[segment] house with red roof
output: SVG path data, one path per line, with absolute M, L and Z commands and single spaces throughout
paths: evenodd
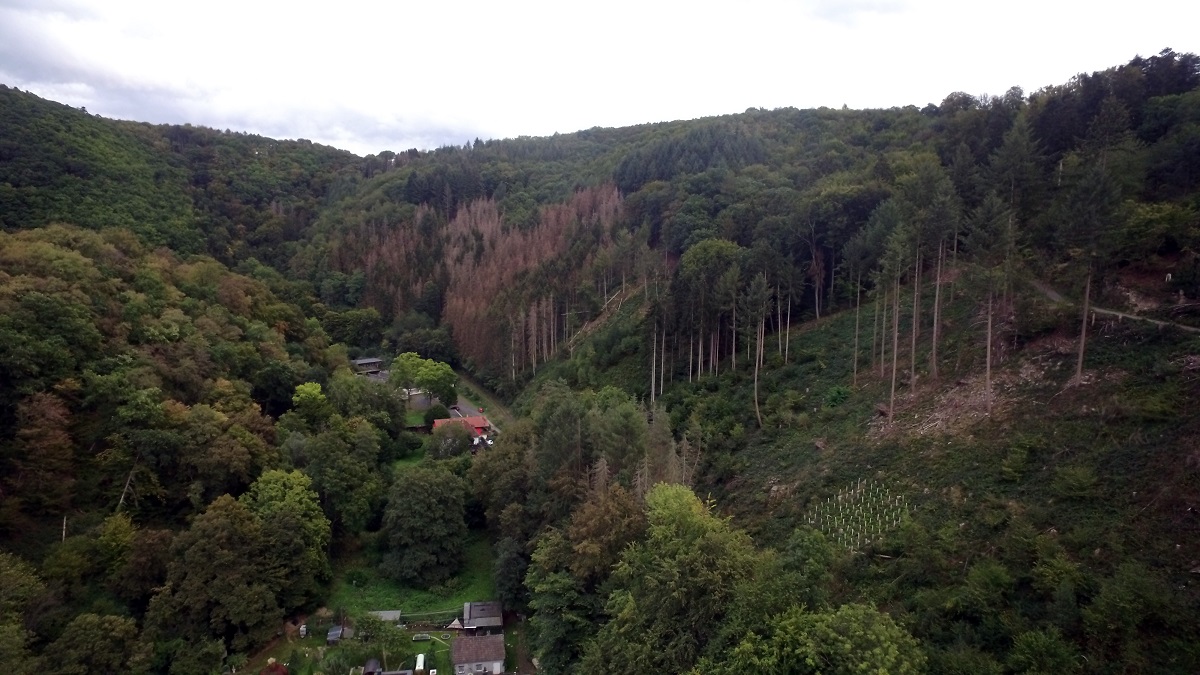
M 447 424 L 458 424 L 467 428 L 472 434 L 472 436 L 479 436 L 488 433 L 491 428 L 490 423 L 486 417 L 482 416 L 472 416 L 468 417 L 460 417 L 435 420 L 433 424 L 433 431 Z

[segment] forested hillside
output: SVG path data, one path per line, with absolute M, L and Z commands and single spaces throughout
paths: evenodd
M 753 110 L 721 117 L 355 157 L 329 147 L 198 128 L 116 122 L 0 87 L 0 623 L 10 672 L 212 672 L 240 666 L 274 637 L 285 619 L 342 599 L 348 578 L 434 594 L 453 592 L 475 536 L 492 542 L 495 591 L 508 608 L 528 615 L 528 642 L 542 672 L 1194 672 L 1200 669 L 1200 456 L 1200 330 L 1200 56 L 1167 51 L 1027 94 L 1016 87 L 997 97 L 950 93 L 941 103 L 884 110 Z M 451 363 L 512 403 L 520 418 L 475 455 L 457 431 L 414 434 L 458 400 Z M 388 381 L 353 375 L 349 358 L 370 354 L 393 363 Z M 331 672 L 357 651 L 335 652 L 294 668 Z M 377 625 L 360 650 L 393 649 Z

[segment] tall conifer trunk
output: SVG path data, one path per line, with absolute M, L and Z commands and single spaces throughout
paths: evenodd
M 737 309 L 736 292 L 735 294 L 735 298 L 732 304 L 731 340 L 731 368 L 733 372 L 736 372 L 736 363 L 737 347 L 736 343 L 737 331 Z
M 777 353 L 782 356 L 783 350 L 782 333 L 778 332 L 778 328 L 782 325 L 782 310 L 780 293 L 778 283 L 775 290 L 776 304 L 776 317 L 777 341 Z
M 937 380 L 939 376 L 938 369 L 938 350 L 940 314 L 940 297 L 942 281 L 942 271 L 945 254 L 945 242 L 939 242 L 939 248 L 935 282 L 935 300 L 931 341 L 931 355 L 930 372 L 932 380 Z
M 791 291 L 789 291 L 788 300 L 785 335 L 784 358 L 784 364 L 788 363 L 790 344 L 790 319 L 792 307 L 792 296 Z
M 754 401 L 756 417 L 760 430 L 763 425 L 759 403 L 758 386 L 761 356 L 763 349 L 763 341 L 765 334 L 765 316 L 762 316 L 759 322 L 757 334 L 757 343 L 755 360 L 754 381 Z
M 986 360 L 986 378 L 987 402 L 987 411 L 990 416 L 992 410 L 993 396 L 991 378 L 992 356 L 992 349 L 993 311 L 994 291 L 989 289 L 988 302 L 987 329 Z
M 666 369 L 665 365 L 666 359 L 666 337 L 667 329 L 665 325 L 664 326 L 663 337 L 661 341 L 661 349 L 660 347 L 661 356 L 659 366 L 659 385 L 658 389 L 660 397 L 662 392 L 665 379 L 665 373 Z
M 655 391 L 656 377 L 655 362 L 657 351 L 657 323 L 654 324 L 653 333 L 651 355 L 650 391 L 650 400 L 651 408 L 653 408 L 655 400 Z
M 1075 377 L 1075 384 L 1082 384 L 1083 365 L 1086 346 L 1088 317 L 1090 310 L 1090 283 L 1093 276 L 1090 267 L 1085 286 L 1085 292 L 1081 322 L 1081 330 L 1079 340 L 1079 344 Z
M 692 352 L 696 352 L 694 345 L 696 341 L 696 336 L 689 334 L 688 337 L 688 382 L 691 382 L 691 367 L 692 363 L 691 356 Z
M 877 288 L 876 299 L 873 315 L 873 323 L 872 342 L 871 347 L 872 351 L 871 356 L 871 367 L 873 373 L 876 368 L 878 363 L 877 357 L 878 353 L 877 345 L 880 313 L 880 302 Z
M 880 369 L 879 374 L 881 378 L 886 377 L 887 359 L 887 342 L 886 335 L 887 331 L 888 305 L 888 293 L 884 285 L 883 292 L 883 304 L 880 328 Z
M 894 420 L 894 411 L 896 384 L 898 363 L 897 357 L 898 351 L 899 327 L 898 314 L 899 316 L 899 274 L 897 273 L 894 284 L 893 309 L 892 313 L 893 317 L 893 340 L 890 400 L 889 404 L 888 419 L 890 425 Z
M 853 351 L 853 367 L 852 384 L 857 387 L 857 368 L 859 357 L 859 340 L 860 320 L 861 298 L 861 285 L 858 285 L 856 295 L 855 329 Z
M 911 329 L 910 358 L 910 388 L 915 392 L 916 386 L 916 376 L 915 372 L 916 358 L 916 346 L 919 334 L 920 286 L 920 274 L 921 254 L 919 250 L 917 252 L 917 261 L 914 267 L 914 287 L 912 299 L 913 307 L 913 317 Z

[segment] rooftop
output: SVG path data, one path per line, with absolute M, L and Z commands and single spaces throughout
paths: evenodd
M 393 622 L 400 621 L 402 617 L 402 610 L 388 610 L 386 611 L 372 611 L 367 613 L 385 622 Z
M 449 424 L 457 424 L 465 427 L 473 433 L 478 433 L 482 430 L 489 428 L 490 424 L 486 417 L 477 416 L 471 417 L 447 418 L 434 420 L 433 427 L 434 430 Z
M 486 662 L 505 661 L 505 646 L 503 634 L 481 636 L 464 636 L 456 638 L 451 644 L 451 661 L 454 665 Z
M 497 601 L 465 603 L 464 608 L 463 624 L 464 628 L 499 627 L 503 625 L 503 613 L 502 604 Z

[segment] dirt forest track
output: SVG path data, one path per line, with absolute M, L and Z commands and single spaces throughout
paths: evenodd
M 1174 322 L 1159 320 L 1120 311 L 1093 306 L 1089 309 L 1096 314 L 1114 316 L 1120 318 L 1148 322 L 1161 327 L 1172 326 L 1191 333 L 1200 333 L 1200 328 Z M 1030 284 L 1053 302 L 1075 305 L 1076 303 L 1065 298 L 1053 288 L 1039 280 L 1031 279 Z

